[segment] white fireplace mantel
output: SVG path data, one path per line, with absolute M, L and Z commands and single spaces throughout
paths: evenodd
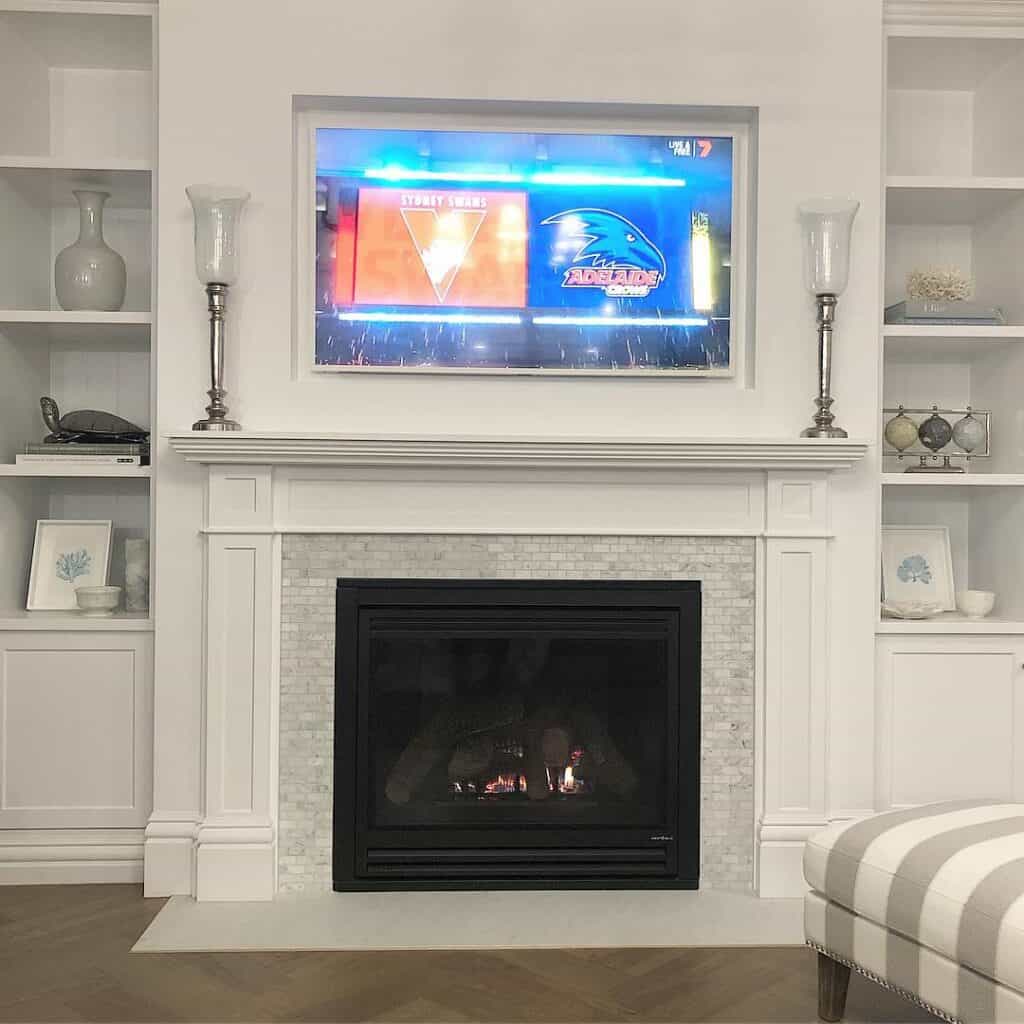
M 220 433 L 188 432 L 169 435 L 169 444 L 188 461 L 206 464 L 376 466 L 591 468 L 605 469 L 686 468 L 788 470 L 833 470 L 853 467 L 866 453 L 868 442 L 846 439 L 760 438 L 623 438 L 522 436 L 512 437 L 406 435 L 372 436 L 290 433 L 236 432 Z
M 763 896 L 801 895 L 802 841 L 830 820 L 826 779 L 830 628 L 829 620 L 830 476 L 861 461 L 870 446 L 866 441 L 771 438 L 666 439 L 432 436 L 366 436 L 287 433 L 181 433 L 169 435 L 169 444 L 184 460 L 206 466 L 204 617 L 204 810 L 199 822 L 155 815 L 147 830 L 146 883 L 149 894 L 181 892 L 179 879 L 188 879 L 197 899 L 271 899 L 276 892 L 277 734 L 282 535 L 290 533 L 388 533 L 747 536 L 755 538 L 758 565 L 755 796 L 757 819 L 757 891 Z

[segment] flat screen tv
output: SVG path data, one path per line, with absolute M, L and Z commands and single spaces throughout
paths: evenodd
M 734 135 L 433 130 L 363 127 L 322 127 L 315 130 L 316 222 L 315 369 L 381 369 L 528 372 L 591 372 L 728 374 L 733 367 Z

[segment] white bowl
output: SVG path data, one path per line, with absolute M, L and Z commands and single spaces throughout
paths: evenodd
M 970 619 L 981 619 L 988 615 L 993 609 L 996 596 L 994 592 L 979 590 L 964 590 L 956 592 L 956 604 L 959 611 Z
M 76 588 L 75 592 L 79 610 L 82 615 L 89 617 L 103 617 L 110 616 L 119 605 L 121 592 L 121 588 L 117 586 L 89 586 Z

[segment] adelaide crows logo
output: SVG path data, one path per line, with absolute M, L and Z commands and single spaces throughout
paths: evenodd
M 559 230 L 554 249 L 558 261 L 572 264 L 564 272 L 562 288 L 601 288 L 608 297 L 644 297 L 663 282 L 666 270 L 664 255 L 636 225 L 620 215 L 607 210 L 591 208 L 578 208 L 555 214 L 541 222 L 545 225 L 557 225 Z

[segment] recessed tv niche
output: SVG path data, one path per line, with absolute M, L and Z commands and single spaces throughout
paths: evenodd
M 316 303 L 315 369 L 724 375 L 733 371 L 737 282 L 733 262 L 737 140 L 735 134 L 616 134 L 349 127 L 320 127 L 315 130 L 316 229 Z

